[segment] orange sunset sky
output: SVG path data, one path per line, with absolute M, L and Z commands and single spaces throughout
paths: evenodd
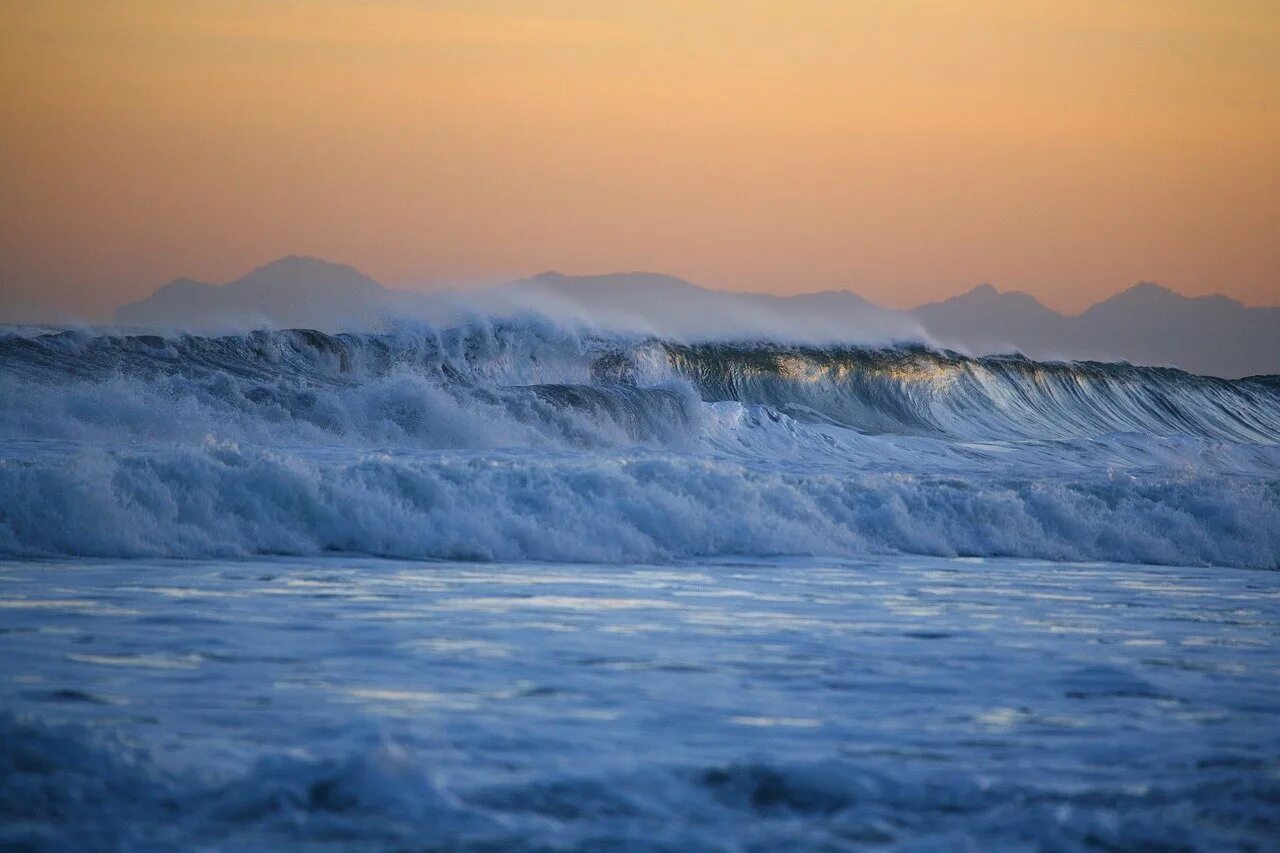
M 1189 294 L 1221 292 L 1255 305 L 1280 303 L 1280 2 L 1267 0 L 730 0 L 410 2 L 406 0 L 0 0 L 0 320 L 64 313 L 93 319 L 179 275 L 223 281 L 286 253 L 312 254 L 354 265 L 388 284 L 407 286 L 491 281 L 551 269 L 579 273 L 642 269 L 668 272 L 720 289 L 793 292 L 844 287 L 897 308 L 949 296 L 983 281 L 1035 294 L 1052 307 L 1072 311 L 1145 278 Z

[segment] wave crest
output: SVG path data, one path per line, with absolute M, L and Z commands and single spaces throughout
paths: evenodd
M 777 343 L 691 344 L 578 334 L 547 323 L 483 323 L 395 335 L 330 335 L 308 330 L 257 332 L 227 337 L 57 334 L 0 337 L 4 411 L 0 426 L 9 437 L 74 435 L 78 426 L 98 422 L 121 432 L 189 437 L 183 419 L 225 426 L 219 437 L 255 440 L 255 427 L 291 422 L 303 440 L 332 435 L 381 442 L 418 437 L 426 446 L 454 446 L 415 429 L 411 421 L 449 420 L 438 408 L 415 416 L 413 399 L 441 393 L 440 405 L 474 413 L 480 422 L 511 421 L 505 437 L 477 430 L 478 446 L 538 444 L 537 435 L 553 443 L 668 442 L 680 440 L 697 420 L 697 401 L 763 405 L 799 420 L 828 422 L 863 434 L 933 435 L 966 440 L 1076 439 L 1125 432 L 1267 444 L 1280 434 L 1280 387 L 1274 377 L 1227 381 L 1166 369 L 1095 363 L 1037 363 L 1018 357 L 968 357 L 912 345 L 881 348 L 791 346 Z M 133 402 L 145 410 L 146 417 L 112 419 L 110 412 Z M 565 424 L 564 411 L 582 415 L 577 426 Z M 597 436 L 587 424 L 604 427 Z
M 23 556 L 67 554 L 189 556 L 340 551 L 438 558 L 632 561 L 728 554 L 837 554 L 891 552 L 1275 567 L 1280 561 L 1280 386 L 1274 378 L 1229 381 L 1121 364 L 1044 364 L 1013 357 L 971 358 L 921 347 L 803 347 L 779 343 L 697 344 L 582 334 L 547 323 L 476 323 L 443 330 L 417 329 L 382 335 L 331 335 L 302 330 L 215 337 L 62 333 L 0 339 L 0 552 Z

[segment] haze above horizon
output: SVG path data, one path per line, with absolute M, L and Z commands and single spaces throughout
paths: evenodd
M 0 315 L 42 310 L 97 318 L 179 276 L 225 282 L 268 258 L 293 253 L 340 258 L 395 286 L 496 281 L 554 268 L 570 273 L 653 268 L 718 289 L 788 294 L 842 288 L 896 309 L 948 298 L 985 281 L 1070 314 L 1144 279 L 1192 296 L 1221 292 L 1248 305 L 1280 304 L 1280 6 L 1264 0 L 1136 0 L 1132 3 L 909 0 L 891 5 L 801 0 L 655 2 L 315 0 L 311 3 L 18 0 L 0 9 Z

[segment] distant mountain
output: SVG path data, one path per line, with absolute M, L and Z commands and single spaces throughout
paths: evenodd
M 1044 355 L 1053 355 L 1054 347 L 1065 346 L 1069 337 L 1066 318 L 1045 306 L 1029 294 L 1018 292 L 1001 293 L 989 284 L 983 284 L 965 293 L 944 301 L 922 305 L 912 312 L 935 341 L 944 345 L 982 352 L 1038 349 Z
M 1063 316 L 1025 293 L 1001 292 L 985 284 L 958 296 L 905 312 L 881 307 L 845 290 L 786 296 L 715 291 L 669 275 L 639 272 L 577 277 L 550 272 L 503 285 L 464 293 L 416 293 L 389 289 L 351 267 L 308 257 L 290 256 L 261 267 L 230 283 L 218 285 L 183 278 L 165 285 L 149 297 L 118 309 L 115 319 L 120 325 L 213 331 L 269 327 L 306 327 L 332 331 L 376 327 L 395 319 L 452 322 L 474 311 L 503 317 L 532 310 L 560 320 L 685 339 L 785 337 L 806 342 L 849 341 L 876 343 L 922 339 L 977 354 L 1016 351 L 1038 359 L 1126 360 L 1138 364 L 1176 366 L 1197 373 L 1231 377 L 1280 373 L 1280 308 L 1249 308 L 1223 296 L 1187 298 L 1154 284 L 1140 284 L 1073 316 Z
M 381 311 L 391 292 L 374 280 L 347 266 L 310 257 L 288 256 L 258 268 L 227 284 L 217 285 L 184 278 L 166 284 L 149 297 L 122 307 L 114 314 L 116 323 L 131 326 L 206 329 L 297 326 L 331 328 Z
M 1066 358 L 1128 361 L 1137 364 L 1174 366 L 1197 373 L 1230 377 L 1280 373 L 1280 308 L 1250 308 L 1224 296 L 1184 297 L 1167 288 L 1151 283 L 1142 283 L 1093 306 L 1079 315 L 1065 316 L 1046 307 L 1026 293 L 1000 293 L 987 284 L 951 299 L 922 306 L 913 312 L 936 342 L 977 352 L 1019 351 L 1033 358 Z
M 1074 319 L 1082 347 L 1101 354 L 1113 353 L 1132 362 L 1175 364 L 1195 372 L 1229 376 L 1280 373 L 1280 307 L 1248 307 L 1222 295 L 1187 298 L 1157 284 L 1143 283 L 1095 305 Z

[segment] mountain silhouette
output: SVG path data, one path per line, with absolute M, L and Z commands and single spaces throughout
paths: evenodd
M 1250 308 L 1224 296 L 1186 297 L 1153 283 L 1140 283 L 1073 316 L 1055 312 L 1027 293 L 1000 291 L 986 283 L 955 297 L 903 312 L 876 305 L 851 292 L 837 290 L 788 296 L 711 290 L 670 275 L 641 272 L 577 276 L 551 272 L 468 293 L 420 293 L 389 289 L 352 267 L 311 257 L 287 256 L 220 286 L 183 277 L 165 285 L 147 298 L 118 309 L 115 322 L 130 327 L 179 328 L 203 331 L 298 327 L 337 331 L 375 327 L 388 320 L 454 319 L 476 311 L 499 315 L 530 311 L 601 327 L 685 338 L 757 338 L 782 336 L 805 342 L 845 341 L 875 343 L 922 340 L 976 354 L 1018 352 L 1037 359 L 1091 359 L 1177 367 L 1196 373 L 1229 377 L 1280 373 L 1280 308 Z
M 183 277 L 165 285 L 147 298 L 121 307 L 114 316 L 117 323 L 130 326 L 193 328 L 204 330 L 227 328 L 302 326 L 328 328 L 347 320 L 365 318 L 381 309 L 390 292 L 376 281 L 348 266 L 310 257 L 291 255 L 257 268 L 238 279 L 220 286 Z
M 995 352 L 1013 349 L 1024 352 L 1038 348 L 1043 356 L 1054 356 L 1054 347 L 1062 347 L 1062 355 L 1070 350 L 1066 318 L 1045 306 L 1029 294 L 1018 292 L 1001 293 L 989 284 L 983 284 L 948 300 L 922 305 L 913 311 L 934 340 L 942 344 L 978 352 Z
M 1280 373 L 1280 308 L 1251 308 L 1224 296 L 1186 297 L 1158 284 L 1143 282 L 1094 305 L 1078 315 L 1065 316 L 1048 308 L 1026 293 L 1000 292 L 987 284 L 948 300 L 922 306 L 913 312 L 937 343 L 978 352 L 1016 351 L 1037 359 L 1073 358 L 1131 362 L 1136 364 L 1174 366 L 1196 373 L 1230 377 Z

